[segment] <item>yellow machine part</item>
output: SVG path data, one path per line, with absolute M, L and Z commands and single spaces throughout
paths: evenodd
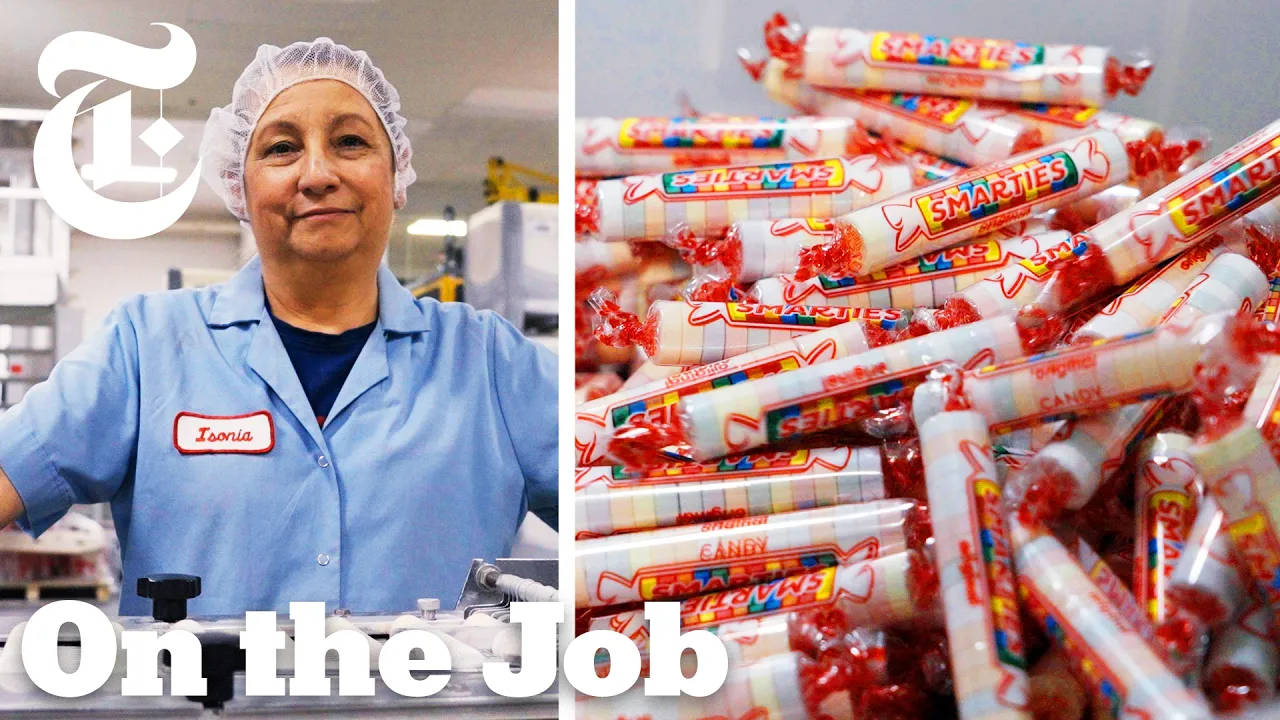
M 558 202 L 558 194 L 555 189 L 558 183 L 558 177 L 520 165 L 506 162 L 500 157 L 489 158 L 487 166 L 488 173 L 484 183 L 485 197 L 488 204 L 504 201 L 523 202 L 534 202 L 554 204 Z M 525 176 L 542 182 L 551 189 L 541 189 L 526 184 L 518 176 Z
M 463 278 L 451 275 L 443 275 L 425 284 L 413 288 L 412 292 L 415 298 L 431 297 L 442 302 L 453 302 L 461 300 L 461 291 L 464 284 Z

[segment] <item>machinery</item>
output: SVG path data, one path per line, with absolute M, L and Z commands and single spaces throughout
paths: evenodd
M 556 176 L 513 163 L 507 163 L 500 157 L 492 157 L 488 162 L 488 175 L 484 182 L 485 199 L 488 205 L 503 201 L 557 204 L 558 194 L 555 189 L 559 183 Z M 518 176 L 525 176 L 545 183 L 550 189 L 544 190 L 526 185 Z
M 115 670 L 101 689 L 85 697 L 61 699 L 42 692 L 23 672 L 20 644 L 25 622 L 11 630 L 0 653 L 0 716 L 8 718 L 39 717 L 213 717 L 218 716 L 296 718 L 324 716 L 351 718 L 417 717 L 556 718 L 559 707 L 555 683 L 540 695 L 522 699 L 502 697 L 491 691 L 482 678 L 481 663 L 494 659 L 510 662 L 514 670 L 520 666 L 519 628 L 509 623 L 509 605 L 513 600 L 558 601 L 556 560 L 500 559 L 493 563 L 475 559 L 454 610 L 441 611 L 438 598 L 419 598 L 416 608 L 399 613 L 359 615 L 336 609 L 326 620 L 326 632 L 353 628 L 368 637 L 376 694 L 364 697 L 340 696 L 336 690 L 328 697 L 244 695 L 244 651 L 239 648 L 239 634 L 244 628 L 244 618 L 187 618 L 187 601 L 201 593 L 199 576 L 165 574 L 138 579 L 138 595 L 152 600 L 152 618 L 122 618 L 116 631 L 185 629 L 201 640 L 202 674 L 207 680 L 207 695 L 200 697 L 126 697 L 120 693 L 120 682 L 125 673 L 124 653 L 118 654 Z M 439 636 L 449 649 L 453 667 L 449 683 L 439 692 L 427 698 L 404 697 L 388 689 L 374 671 L 376 651 L 389 636 L 408 629 L 426 630 Z M 59 660 L 67 671 L 79 665 L 78 633 L 68 624 L 59 638 Z M 278 655 L 278 677 L 291 676 L 293 623 L 282 613 L 276 625 L 290 638 Z M 327 663 L 327 676 L 336 677 L 337 664 L 332 654 Z M 163 665 L 159 676 L 168 688 L 168 667 Z
M 415 298 L 431 297 L 442 302 L 464 302 L 464 281 L 465 251 L 458 237 L 451 235 L 444 237 L 441 261 L 434 272 L 426 276 L 409 287 Z M 445 221 L 453 221 L 457 214 L 452 206 L 447 206 L 442 214 Z

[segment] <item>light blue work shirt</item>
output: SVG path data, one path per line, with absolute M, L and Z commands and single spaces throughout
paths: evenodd
M 137 578 L 156 573 L 189 573 L 202 577 L 203 593 L 188 605 L 191 615 L 238 615 L 248 610 L 287 611 L 289 601 L 324 601 L 326 608 L 392 612 L 413 609 L 417 598 L 432 597 L 453 608 L 472 559 L 506 556 L 527 508 L 556 526 L 557 404 L 555 357 L 496 315 L 461 304 L 414 299 L 385 266 L 379 269 L 379 319 L 321 428 L 265 307 L 260 260 L 256 258 L 224 286 L 136 296 L 116 309 L 100 332 L 65 357 L 48 378 L 0 418 L 0 464 L 26 505 L 23 528 L 40 534 L 76 503 L 110 502 L 123 554 L 122 615 L 150 615 L 150 601 L 135 596 Z M 182 412 L 229 419 L 266 410 L 274 428 L 274 445 L 265 454 L 178 452 L 177 419 Z

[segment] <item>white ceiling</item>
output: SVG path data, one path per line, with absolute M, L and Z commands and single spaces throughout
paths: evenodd
M 0 0 L 0 105 L 49 109 L 57 100 L 40 88 L 35 71 L 42 47 L 60 34 L 76 30 L 99 31 L 142 46 L 159 47 L 169 42 L 167 30 L 149 24 L 168 21 L 192 35 L 199 55 L 191 78 L 164 94 L 164 114 L 185 137 L 166 157 L 166 165 L 179 169 L 179 182 L 194 167 L 201 131 L 211 108 L 229 103 L 233 83 L 263 42 L 277 45 L 324 36 L 368 53 L 400 92 L 419 178 L 400 217 L 397 233 L 417 215 L 439 215 L 445 204 L 453 204 L 463 218 L 484 206 L 481 188 L 486 158 L 495 155 L 551 173 L 556 171 L 556 121 L 553 98 L 557 88 L 557 1 L 545 0 Z M 108 80 L 86 99 L 85 108 L 131 89 L 136 132 L 146 128 L 159 111 L 159 94 Z M 203 187 L 187 216 L 200 219 L 231 218 L 211 191 Z M 60 75 L 56 88 L 63 94 L 102 77 L 78 71 Z M 481 97 L 510 98 L 511 108 L 478 108 L 463 101 L 476 90 Z M 152 188 L 124 185 L 102 193 L 132 200 L 148 197 Z M 134 164 L 156 161 L 155 154 L 135 140 Z M 81 142 L 77 159 L 88 159 L 88 142 Z M 86 141 L 91 135 L 87 125 L 79 129 Z M 529 102 L 549 108 L 529 111 Z

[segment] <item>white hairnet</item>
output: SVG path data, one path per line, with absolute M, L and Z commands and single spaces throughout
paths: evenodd
M 201 141 L 202 175 L 223 200 L 229 210 L 242 221 L 249 222 L 245 199 L 244 175 L 248 145 L 256 125 L 266 108 L 279 93 L 295 84 L 318 79 L 334 79 L 348 84 L 366 98 L 380 119 L 392 145 L 395 176 L 394 204 L 397 209 L 405 204 L 407 187 L 417 179 L 411 164 L 412 148 L 404 129 L 407 120 L 399 115 L 400 101 L 398 93 L 364 51 L 356 51 L 322 36 L 313 42 L 296 42 L 282 49 L 271 45 L 260 45 L 253 61 L 243 72 L 235 84 L 230 105 L 212 110 Z

